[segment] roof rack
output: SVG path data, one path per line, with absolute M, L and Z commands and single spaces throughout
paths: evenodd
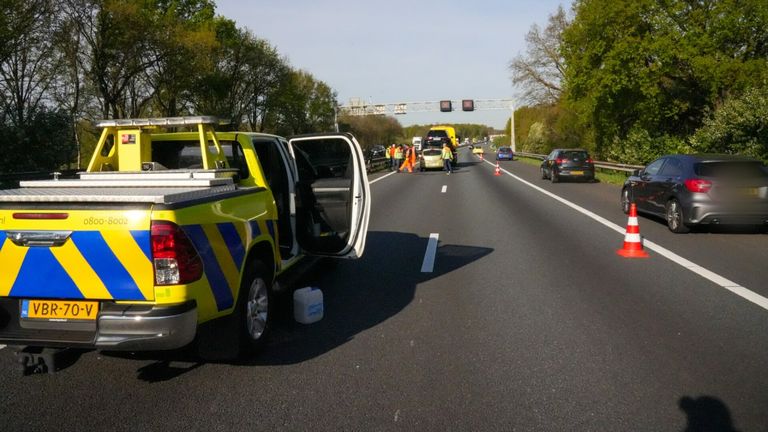
M 197 125 L 201 124 L 206 125 L 222 125 L 229 124 L 229 121 L 220 119 L 215 116 L 186 116 L 182 117 L 170 117 L 148 118 L 124 119 L 100 120 L 94 122 L 94 126 L 99 128 L 114 127 L 136 127 L 159 126 L 174 126 Z

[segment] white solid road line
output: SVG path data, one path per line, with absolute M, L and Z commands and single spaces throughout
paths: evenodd
M 0 350 L 4 349 L 6 346 L 7 345 L 0 345 Z
M 392 171 L 392 172 L 376 179 L 369 181 L 369 184 L 373 184 L 379 181 L 392 175 L 397 173 L 397 171 Z
M 762 296 L 746 288 L 688 260 L 665 248 L 649 240 L 645 240 L 643 243 L 645 247 L 710 281 L 731 292 L 767 310 L 768 310 L 768 298 Z M 534 184 L 529 182 L 502 168 L 501 171 L 528 186 L 566 205 L 611 229 L 625 235 L 625 229 L 590 211 L 567 200 Z M 490 165 L 496 167 L 493 163 L 485 161 Z
M 447 189 L 447 185 L 443 185 L 441 191 L 441 193 L 446 193 Z
M 431 233 L 429 237 L 428 244 L 426 249 L 424 258 L 423 263 L 421 268 L 421 272 L 425 272 L 430 273 L 433 271 L 439 236 L 439 233 Z

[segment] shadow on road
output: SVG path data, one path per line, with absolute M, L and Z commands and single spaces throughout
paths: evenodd
M 250 358 L 231 363 L 244 366 L 263 365 L 283 365 L 300 363 L 327 353 L 355 338 L 356 335 L 381 323 L 398 314 L 413 300 L 417 285 L 457 270 L 491 253 L 492 248 L 445 244 L 439 244 L 433 273 L 421 273 L 421 267 L 428 240 L 415 234 L 396 232 L 369 232 L 364 257 L 358 260 L 340 260 L 331 264 L 324 261 L 302 276 L 294 287 L 315 286 L 323 289 L 325 314 L 322 320 L 309 326 L 298 323 L 293 320 L 291 290 L 277 301 L 275 320 L 270 340 L 262 352 Z M 151 360 L 155 362 L 138 369 L 139 379 L 152 382 L 169 380 L 193 370 L 203 363 L 191 353 L 191 349 L 170 352 L 118 353 L 103 353 L 110 356 L 141 360 Z M 177 368 L 177 362 L 185 363 Z
M 715 234 L 742 235 L 768 234 L 768 225 L 751 225 L 747 224 L 737 225 L 729 225 L 710 224 L 706 225 L 695 225 L 690 227 L 690 234 Z M 665 226 L 668 224 L 664 217 L 652 214 L 642 213 L 641 216 L 646 219 L 653 221 Z
M 421 273 L 421 267 L 428 239 L 414 234 L 394 232 L 369 232 L 366 252 L 362 260 L 338 262 L 332 273 L 321 267 L 306 275 L 298 286 L 318 286 L 324 290 L 325 315 L 322 321 L 311 325 L 302 325 L 293 320 L 290 301 L 283 304 L 279 313 L 271 342 L 263 353 L 245 363 L 269 365 L 298 363 L 319 356 L 351 340 L 359 333 L 375 326 L 398 314 L 413 300 L 417 285 L 454 271 L 491 253 L 491 248 L 444 244 L 438 246 L 436 264 L 433 273 Z
M 724 402 L 717 398 L 709 396 L 703 396 L 696 398 L 692 398 L 688 396 L 684 396 L 678 402 L 678 406 L 687 415 L 687 425 L 683 432 L 737 432 L 733 425 L 730 411 Z

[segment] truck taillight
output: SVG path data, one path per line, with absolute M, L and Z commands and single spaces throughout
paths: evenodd
M 190 240 L 177 224 L 167 221 L 153 221 L 151 227 L 151 237 L 152 255 L 155 273 L 155 285 L 170 285 L 190 283 L 200 279 L 203 273 L 203 262 Z

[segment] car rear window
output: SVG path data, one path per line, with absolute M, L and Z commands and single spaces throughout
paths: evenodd
M 768 178 L 768 173 L 762 163 L 757 161 L 749 161 L 743 162 L 729 161 L 727 162 L 703 162 L 694 164 L 694 170 L 697 175 L 704 177 L 727 178 Z
M 440 149 L 430 148 L 428 149 L 423 150 L 422 154 L 426 156 L 433 156 L 442 154 Z
M 561 158 L 570 159 L 568 160 L 578 159 L 583 160 L 588 158 L 589 157 L 587 152 L 581 151 L 563 151 L 560 155 Z
M 512 150 L 511 149 L 506 147 L 502 147 L 500 148 L 499 149 L 499 153 L 508 153 Z
M 447 138 L 448 136 L 446 132 L 442 130 L 431 130 L 427 133 L 427 137 L 430 138 L 434 137 L 437 138 Z

